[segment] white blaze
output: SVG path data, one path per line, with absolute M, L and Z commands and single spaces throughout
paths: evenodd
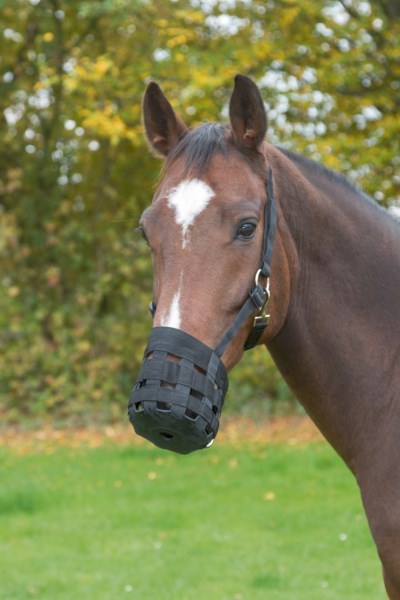
M 182 230 L 182 249 L 186 247 L 189 241 L 189 229 L 193 224 L 195 219 L 206 207 L 213 196 L 215 195 L 212 189 L 203 181 L 196 179 L 182 181 L 176 188 L 172 189 L 168 196 L 167 201 L 168 205 L 175 210 L 175 219 L 177 224 L 181 226 Z
M 171 190 L 167 199 L 168 206 L 175 210 L 175 220 L 182 230 L 182 250 L 186 247 L 189 242 L 189 230 L 196 218 L 206 207 L 213 196 L 215 195 L 212 189 L 204 182 L 198 179 L 183 180 L 179 185 Z M 180 303 L 182 287 L 183 274 L 181 274 L 178 291 L 174 295 L 168 311 L 161 317 L 161 325 L 167 327 L 179 329 L 181 324 L 181 320 Z
M 179 329 L 181 324 L 180 305 L 179 307 L 181 291 L 180 289 L 174 294 L 170 308 L 167 314 L 163 315 L 161 324 L 165 327 L 169 327 Z

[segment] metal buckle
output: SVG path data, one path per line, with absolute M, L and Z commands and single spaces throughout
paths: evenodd
M 264 289 L 265 299 L 263 306 L 260 310 L 261 314 L 254 317 L 253 326 L 260 325 L 268 326 L 270 318 L 270 314 L 267 314 L 267 308 L 270 297 L 270 279 L 271 278 L 267 277 L 266 285 Z M 259 269 L 256 274 L 255 279 L 255 285 L 258 286 L 259 284 L 259 278 L 261 274 L 261 269 Z

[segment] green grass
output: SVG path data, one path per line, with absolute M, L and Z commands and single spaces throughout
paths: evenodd
M 52 448 L 48 451 L 20 456 L 4 447 L 0 452 L 0 599 L 130 600 L 307 600 L 336 599 L 379 600 L 385 598 L 378 559 L 371 540 L 355 483 L 341 462 L 324 443 L 300 447 L 215 444 L 210 450 L 184 457 L 165 453 L 146 446 L 125 447 L 109 445 L 94 449 Z

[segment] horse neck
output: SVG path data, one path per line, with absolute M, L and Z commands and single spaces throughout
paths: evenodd
M 397 325 L 400 321 L 400 228 L 397 222 L 346 184 L 302 162 L 298 164 L 276 151 L 273 158 L 273 167 L 280 218 L 284 221 L 290 240 L 282 240 L 283 245 L 289 243 L 295 250 L 295 257 L 290 266 L 290 300 L 285 322 L 280 332 L 268 345 L 275 362 L 299 399 L 326 437 L 349 464 L 355 459 L 354 441 L 362 413 L 371 417 L 362 428 L 372 426 L 384 404 L 400 386 L 399 359 L 400 352 Z

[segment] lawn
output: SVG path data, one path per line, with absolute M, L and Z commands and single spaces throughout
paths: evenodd
M 0 448 L 0 598 L 4 600 L 38 598 L 42 600 L 112 600 L 120 598 L 142 600 L 317 600 L 325 599 L 385 600 L 378 559 L 371 540 L 356 486 L 352 477 L 330 448 L 323 442 L 291 446 L 283 444 L 217 442 L 208 450 L 184 457 L 163 452 L 146 445 L 106 443 L 94 448 L 84 445 L 73 447 L 53 443 L 22 451 L 7 447 Z

